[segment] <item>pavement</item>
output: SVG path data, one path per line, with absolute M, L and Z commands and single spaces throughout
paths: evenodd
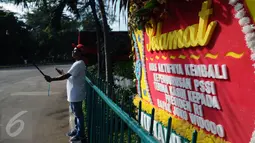
M 0 143 L 68 143 L 69 138 L 64 135 L 69 129 L 69 112 L 68 103 L 66 100 L 66 92 L 65 88 L 66 81 L 51 82 L 50 95 L 48 97 L 48 84 L 41 75 L 36 68 L 32 66 L 28 67 L 0 69 Z M 57 67 L 66 71 L 70 68 L 71 65 L 45 65 L 43 66 L 39 66 L 44 73 L 51 76 L 56 76 L 58 75 L 54 68 Z

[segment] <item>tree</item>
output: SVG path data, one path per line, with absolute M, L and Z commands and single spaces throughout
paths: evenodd
M 95 0 L 90 0 L 90 6 L 92 10 L 93 17 L 94 17 L 96 27 L 97 43 L 97 53 L 98 67 L 97 74 L 99 78 L 102 78 L 102 66 L 103 64 L 101 62 L 102 57 L 101 50 L 102 49 L 101 46 L 101 37 L 100 39 L 102 31 L 101 29 L 101 25 L 98 17 L 96 11 L 96 7 Z
M 109 40 L 110 34 L 109 36 L 109 31 L 107 27 L 108 26 L 107 19 L 105 11 L 105 6 L 103 1 L 102 0 L 98 0 L 101 14 L 102 18 L 103 25 L 102 25 L 104 36 L 103 35 L 104 39 L 104 48 L 105 64 L 105 68 L 106 82 L 108 83 L 107 86 L 107 91 L 109 95 L 111 94 L 110 91 L 111 93 L 110 86 L 108 85 L 113 85 L 113 79 L 112 64 L 110 52 Z M 114 100 L 115 100 L 114 96 L 113 99 Z
M 123 9 L 124 10 L 128 7 L 129 1 L 130 0 L 108 0 L 108 3 L 111 3 L 113 5 L 114 9 L 114 10 L 118 8 L 119 10 L 120 8 L 120 13 Z
M 96 25 L 97 21 L 100 23 L 98 23 L 100 27 L 99 28 L 102 33 L 102 27 L 101 29 L 102 21 L 102 17 L 100 12 L 99 5 L 95 3 L 95 0 L 91 0 L 91 2 L 90 7 L 83 10 L 84 9 L 79 10 L 82 12 L 80 12 L 81 18 L 80 18 L 82 22 L 83 28 L 81 28 L 85 31 L 96 31 Z M 108 20 L 108 26 L 107 26 L 110 32 L 112 30 L 110 26 L 116 19 L 114 14 L 107 12 L 106 11 L 106 15 Z
M 66 6 L 78 17 L 80 16 L 79 10 L 78 9 L 78 5 L 83 5 L 86 9 L 90 4 L 92 11 L 92 12 L 96 22 L 97 35 L 100 35 L 101 27 L 99 30 L 99 20 L 96 15 L 95 2 L 96 4 L 95 0 L 87 0 L 83 1 L 73 0 L 60 0 L 56 3 L 58 4 L 53 4 L 53 9 L 50 13 L 50 24 L 48 28 L 45 30 L 49 33 L 55 33 L 61 29 L 61 18 L 63 14 L 63 12 Z M 110 83 L 114 82 L 113 81 L 112 70 L 112 66 L 110 56 L 110 48 L 108 40 L 109 36 L 108 22 L 107 19 L 105 9 L 105 4 L 102 0 L 98 0 L 100 10 L 102 19 L 102 30 L 104 34 L 104 40 L 103 38 L 104 44 L 104 49 L 106 76 L 106 81 Z M 42 1 L 44 7 L 48 12 L 49 10 L 48 6 L 52 6 L 45 0 Z M 28 1 L 29 0 L 24 0 L 22 1 L 18 0 L 14 0 L 18 5 L 22 2 L 24 3 Z M 100 50 L 98 50 L 98 57 L 102 57 L 100 55 Z M 99 45 L 101 40 L 98 39 L 101 37 L 97 38 Z M 100 48 L 98 45 L 98 49 Z
M 19 20 L 18 19 L 15 15 L 15 13 L 5 10 L 1 7 L 0 8 L 0 29 L 1 39 L 0 43 L 3 48 L 1 49 L 0 56 L 0 63 L 1 65 L 6 64 L 16 64 L 24 62 L 21 57 L 27 58 L 31 54 L 34 49 L 33 47 L 34 41 L 33 41 L 31 36 L 30 35 L 30 30 L 28 26 L 23 22 Z
M 129 6 L 129 1 L 131 0 L 108 0 L 107 2 L 111 5 L 113 6 L 113 11 L 117 11 L 120 13 L 118 14 L 119 16 L 120 19 L 120 15 L 124 13 L 128 8 Z
M 83 29 L 86 30 L 92 31 L 96 31 L 97 39 L 97 52 L 98 50 L 97 56 L 98 60 L 97 73 L 98 77 L 103 78 L 102 73 L 103 75 L 104 63 L 104 57 L 103 52 L 104 48 L 102 47 L 101 46 L 101 41 L 105 40 L 101 38 L 103 36 L 102 31 L 102 17 L 98 11 L 99 8 L 98 7 L 96 4 L 95 0 L 90 0 L 89 3 L 91 10 L 91 12 L 86 12 L 86 16 L 82 16 L 84 17 L 83 22 Z M 108 15 L 108 14 L 106 15 L 110 18 L 110 22 L 114 22 L 115 20 L 115 15 Z M 93 25 L 88 25 L 90 20 L 93 19 L 94 23 L 90 23 Z M 107 24 L 107 29 L 110 30 L 110 26 L 108 25 Z
M 45 6 L 41 5 L 39 7 L 24 15 L 23 18 L 26 19 L 26 24 L 30 26 L 31 28 L 31 33 L 37 42 L 36 46 L 37 50 L 36 55 L 32 58 L 36 59 L 35 58 L 40 61 L 45 59 L 56 60 L 62 60 L 66 59 L 65 55 L 70 55 L 67 59 L 72 59 L 71 57 L 71 43 L 78 40 L 77 39 L 77 29 L 80 27 L 81 23 L 76 21 L 73 17 L 69 16 L 63 14 L 61 18 L 61 27 L 63 28 L 58 31 L 54 31 L 48 23 L 50 22 L 50 11 L 54 9 L 55 8 L 50 6 L 46 9 L 45 10 Z M 51 3 L 48 4 L 52 5 Z

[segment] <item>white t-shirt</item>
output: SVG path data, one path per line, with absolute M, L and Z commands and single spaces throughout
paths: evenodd
M 77 102 L 81 101 L 85 99 L 85 71 L 86 67 L 84 62 L 81 60 L 73 63 L 73 64 L 67 73 L 71 74 L 71 75 L 67 80 L 67 86 L 66 84 L 67 90 L 67 101 L 70 102 Z

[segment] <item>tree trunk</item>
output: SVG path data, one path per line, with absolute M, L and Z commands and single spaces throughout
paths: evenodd
M 97 55 L 98 65 L 97 74 L 99 78 L 102 78 L 102 71 L 101 64 L 102 66 L 101 62 L 102 58 L 101 57 L 102 53 L 101 55 L 101 32 L 102 34 L 101 25 L 99 19 L 97 15 L 95 4 L 95 0 L 90 0 L 90 8 L 91 6 L 93 16 L 95 20 L 96 29 L 97 43 Z
M 108 95 L 111 95 L 111 91 L 110 88 L 112 88 L 108 85 L 113 85 L 113 81 L 112 66 L 111 56 L 109 43 L 109 32 L 107 19 L 105 11 L 104 2 L 102 0 L 98 0 L 101 13 L 103 25 L 102 28 L 103 26 L 104 47 L 105 63 L 105 69 L 106 81 L 108 82 L 107 91 Z M 114 96 L 113 99 L 115 99 Z
M 67 0 L 61 0 L 59 4 L 57 6 L 53 11 L 53 13 L 51 13 L 51 19 L 50 24 L 54 30 L 54 32 L 59 31 L 61 28 L 61 19 L 64 9 L 66 5 Z

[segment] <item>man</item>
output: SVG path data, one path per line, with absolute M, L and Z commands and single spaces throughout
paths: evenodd
M 61 76 L 57 77 L 53 77 L 53 78 L 47 75 L 45 77 L 46 81 L 49 82 L 63 80 L 67 79 L 67 86 L 66 84 L 67 92 L 67 100 L 70 104 L 71 109 L 75 116 L 75 129 L 67 133 L 67 136 L 71 137 L 70 141 L 77 141 L 82 140 L 85 136 L 84 131 L 85 133 L 84 124 L 84 117 L 82 109 L 82 102 L 85 98 L 85 85 L 84 87 L 85 82 L 84 80 L 86 67 L 84 62 L 82 59 L 83 54 L 84 50 L 84 46 L 80 44 L 74 48 L 74 49 L 72 53 L 72 57 L 76 60 L 71 67 L 67 73 L 64 73 L 63 70 L 56 69 L 59 74 L 61 74 Z

